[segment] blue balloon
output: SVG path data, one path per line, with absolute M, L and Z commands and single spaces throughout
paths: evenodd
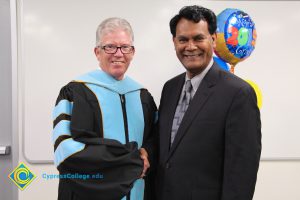
M 218 57 L 233 65 L 235 65 L 239 62 L 244 60 L 250 56 L 253 51 L 255 47 L 257 36 L 256 27 L 255 29 L 255 24 L 248 14 L 238 9 L 227 8 L 220 13 L 217 17 L 217 45 L 215 49 L 215 53 L 216 53 Z
M 218 57 L 214 56 L 213 57 L 214 61 L 219 65 L 221 69 L 228 71 L 230 71 L 230 67 L 229 66 L 225 61 Z

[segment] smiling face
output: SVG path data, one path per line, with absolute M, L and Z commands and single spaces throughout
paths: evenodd
M 101 69 L 112 76 L 116 79 L 118 80 L 122 80 L 124 76 L 125 72 L 126 72 L 133 57 L 134 53 L 134 51 L 131 53 L 127 54 L 123 54 L 120 49 L 119 47 L 116 52 L 117 53 L 112 54 L 108 54 L 104 52 L 104 50 L 98 47 L 97 46 L 94 50 L 96 56 L 99 62 L 99 65 Z M 110 32 L 105 33 L 101 38 L 100 46 L 111 45 L 121 46 L 125 45 L 132 46 L 132 39 L 129 33 L 123 30 L 117 29 L 116 31 Z
M 173 39 L 174 44 L 177 56 L 180 61 L 186 69 L 189 77 L 191 78 L 200 73 L 205 69 L 211 60 L 213 53 L 213 49 L 216 45 L 216 34 L 211 35 L 208 30 L 208 26 L 207 22 L 202 20 L 196 23 L 183 18 L 179 20 L 179 21 L 176 27 L 176 35 Z

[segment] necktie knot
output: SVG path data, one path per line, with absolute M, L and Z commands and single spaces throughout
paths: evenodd
M 187 80 L 185 86 L 185 90 L 187 93 L 191 93 L 191 92 L 193 88 L 191 82 L 191 80 Z
M 192 87 L 191 80 L 187 80 L 185 84 L 185 97 L 186 105 L 188 106 L 192 98 L 191 94 L 192 90 Z

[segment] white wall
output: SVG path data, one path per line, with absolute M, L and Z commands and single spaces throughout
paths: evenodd
M 258 175 L 258 180 L 255 193 L 254 200 L 300 200 L 300 161 L 262 161 L 260 167 Z

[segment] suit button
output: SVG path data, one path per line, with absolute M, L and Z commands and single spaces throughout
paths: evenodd
M 167 163 L 166 164 L 166 169 L 169 169 L 171 166 L 169 162 Z

